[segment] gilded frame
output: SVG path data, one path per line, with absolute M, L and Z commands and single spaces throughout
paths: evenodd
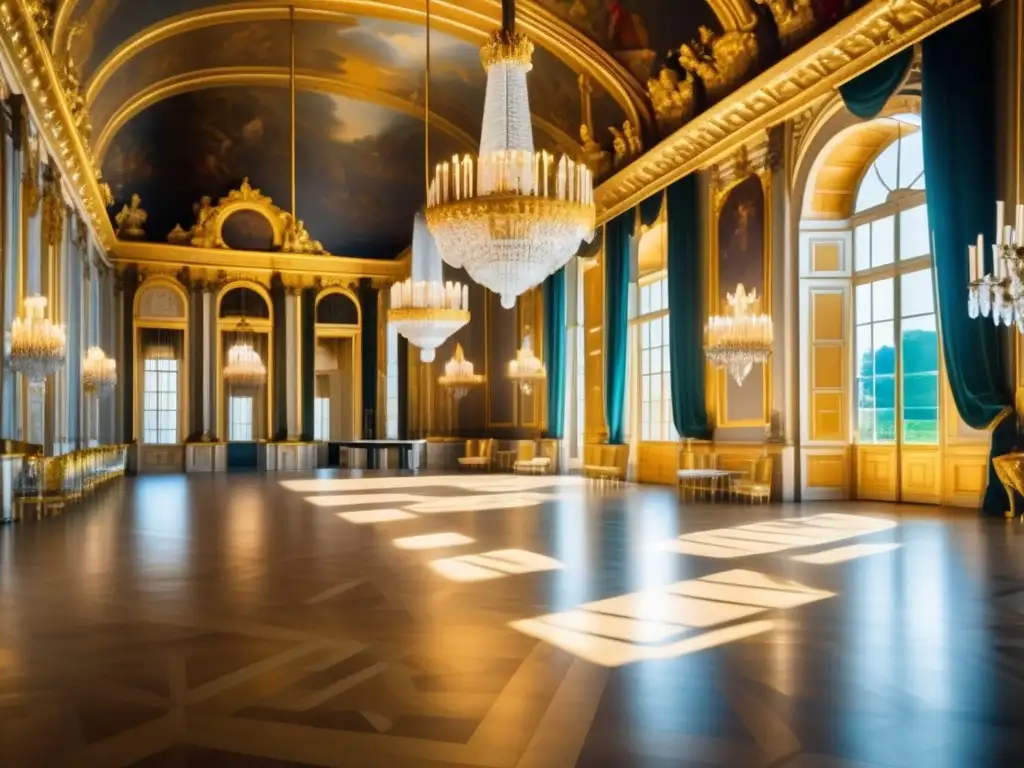
M 183 336 L 182 364 L 178 378 L 179 395 L 178 434 L 179 439 L 175 445 L 180 446 L 184 445 L 188 436 L 189 424 L 190 341 L 189 334 L 191 315 L 188 295 L 179 282 L 167 276 L 156 275 L 148 277 L 139 285 L 134 297 L 133 308 L 133 367 L 135 396 L 133 411 L 133 442 L 143 445 L 141 428 L 144 399 L 144 374 L 141 354 L 141 333 L 143 329 L 181 331 Z M 140 301 L 146 291 L 157 287 L 167 288 L 176 293 L 182 302 L 184 317 L 175 319 L 150 318 L 139 315 Z
M 266 304 L 270 318 L 245 318 L 254 334 L 266 334 L 268 351 L 266 363 L 267 372 L 266 391 L 266 419 L 264 431 L 269 441 L 273 427 L 274 379 L 275 362 L 274 357 L 274 308 L 270 295 L 265 286 L 252 280 L 239 279 L 226 283 L 217 294 L 214 304 L 214 315 L 216 328 L 215 367 L 215 382 L 217 390 L 216 405 L 216 426 L 219 439 L 223 442 L 228 442 L 228 432 L 225 385 L 223 375 L 224 359 L 224 333 L 236 331 L 239 321 L 236 317 L 221 318 L 221 305 L 225 296 L 232 291 L 241 288 L 247 288 L 260 295 Z
M 720 250 L 719 235 L 720 217 L 731 192 L 752 176 L 759 178 L 763 197 L 763 288 L 761 302 L 761 312 L 772 316 L 772 254 L 773 248 L 772 201 L 771 197 L 773 173 L 769 163 L 756 168 L 742 171 L 725 183 L 712 187 L 712 197 L 708 222 L 709 252 L 713 255 L 708 271 L 707 307 L 709 316 L 720 311 L 721 293 L 719 282 L 719 266 Z M 707 364 L 707 380 L 710 384 L 707 395 L 707 403 L 715 428 L 738 428 L 763 427 L 770 423 L 772 396 L 772 360 L 763 365 L 762 384 L 762 419 L 745 419 L 732 421 L 728 419 L 727 373 Z

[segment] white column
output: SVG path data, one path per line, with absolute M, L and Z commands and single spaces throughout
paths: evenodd
M 287 365 L 286 386 L 286 416 L 287 436 L 289 440 L 297 440 L 301 434 L 300 412 L 301 408 L 301 391 L 299 383 L 299 365 L 291 358 L 292 350 L 299 354 L 301 342 L 300 320 L 301 302 L 300 294 L 289 289 L 285 296 L 285 331 L 289 355 L 284 361 L 280 360 L 274 361 L 278 365 Z

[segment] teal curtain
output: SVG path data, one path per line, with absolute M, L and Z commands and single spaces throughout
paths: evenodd
M 913 47 L 911 46 L 883 61 L 839 87 L 839 92 L 848 110 L 860 119 L 869 120 L 878 116 L 891 96 L 895 93 L 903 82 L 913 59 Z
M 947 373 L 958 411 L 966 423 L 976 429 L 992 427 L 992 457 L 1010 451 L 1016 440 L 1016 419 L 1007 416 L 1012 401 L 1003 384 L 1006 380 L 997 331 L 990 319 L 971 320 L 967 315 L 967 247 L 981 231 L 988 243 L 994 242 L 996 169 L 992 48 L 994 43 L 986 14 L 975 12 L 923 41 L 922 80 L 922 124 L 928 216 L 932 234 L 940 332 Z M 1001 514 L 1008 507 L 1006 496 L 990 464 L 989 481 L 982 509 L 986 514 Z
M 664 198 L 664 193 L 657 193 L 639 203 L 638 207 L 641 225 L 650 226 L 656 222 L 661 211 Z
M 667 191 L 669 342 L 671 392 L 674 424 L 680 436 L 686 438 L 708 439 L 711 435 L 705 400 L 705 376 L 706 366 L 703 347 L 703 299 L 699 237 L 700 219 L 697 175 L 690 175 L 671 185 Z
M 566 307 L 566 276 L 564 267 L 548 277 L 543 284 L 544 332 L 543 348 L 548 375 L 547 382 L 548 415 L 547 438 L 562 439 L 564 435 L 567 360 L 566 359 L 567 328 Z
M 631 243 L 634 232 L 636 213 L 634 209 L 629 209 L 605 225 L 604 257 L 605 283 L 605 408 L 610 444 L 623 444 L 625 439 L 625 412 L 628 323 L 628 302 Z

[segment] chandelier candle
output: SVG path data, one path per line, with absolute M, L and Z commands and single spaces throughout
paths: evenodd
M 984 267 L 984 239 L 982 234 L 978 235 L 976 244 L 968 246 L 969 271 L 970 279 L 968 290 L 968 314 L 973 320 L 980 316 L 991 317 L 996 325 L 1015 326 L 1019 332 L 1024 333 L 1024 258 L 1024 204 L 1017 205 L 1015 213 L 1015 223 L 1013 227 L 1004 224 L 1005 206 L 1003 201 L 996 201 L 996 242 L 992 245 L 993 263 L 993 274 L 986 274 Z
M 451 391 L 456 400 L 462 399 L 468 392 L 469 387 L 482 384 L 486 378 L 482 375 L 475 374 L 473 363 L 465 359 L 464 352 L 461 344 L 457 344 L 453 357 L 446 362 L 444 375 L 438 378 L 439 385 Z
M 96 395 L 105 393 L 113 389 L 117 382 L 117 372 L 116 361 L 108 357 L 102 349 L 94 346 L 89 348 L 83 361 L 83 370 L 82 374 L 83 390 L 89 394 Z
M 519 383 L 522 392 L 526 395 L 533 393 L 533 384 L 546 380 L 546 365 L 533 353 L 530 329 L 526 328 L 522 343 L 522 347 L 518 350 L 516 359 L 509 362 L 508 369 L 509 378 Z
M 514 1 L 502 0 L 502 25 L 481 49 L 481 59 L 487 78 L 479 157 L 458 156 L 437 165 L 428 189 L 426 219 L 444 261 L 455 268 L 464 268 L 475 281 L 500 295 L 503 308 L 512 309 L 518 296 L 537 285 L 571 259 L 582 241 L 592 239 L 595 221 L 592 173 L 586 166 L 563 156 L 556 160 L 551 154 L 534 149 L 526 76 L 532 67 L 533 43 L 514 29 Z
M 251 341 L 248 340 L 246 331 L 248 325 L 243 319 L 237 330 L 246 334 L 241 340 L 230 347 L 227 354 L 227 363 L 223 372 L 223 377 L 226 384 L 233 388 L 247 390 L 258 389 L 266 380 L 267 372 L 266 367 Z

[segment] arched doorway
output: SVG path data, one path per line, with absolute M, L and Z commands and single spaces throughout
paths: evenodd
M 346 289 L 337 287 L 324 290 L 317 296 L 315 308 L 314 411 L 314 439 L 323 442 L 359 439 L 364 433 L 362 414 L 361 373 L 361 311 L 357 298 Z

